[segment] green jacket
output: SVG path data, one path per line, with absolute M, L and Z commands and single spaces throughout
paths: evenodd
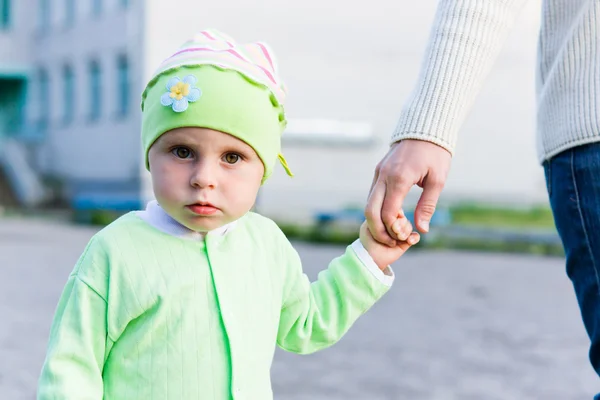
M 145 220 L 139 212 L 128 213 L 92 237 L 70 276 L 59 302 L 51 330 L 47 354 L 39 382 L 38 399 L 83 400 L 143 400 L 232 399 L 267 400 L 272 398 L 270 370 L 276 344 L 287 351 L 306 354 L 328 347 L 340 339 L 355 321 L 389 289 L 393 276 L 386 276 L 377 269 L 358 241 L 347 248 L 344 254 L 333 260 L 312 285 L 303 273 L 299 256 L 282 232 L 271 220 L 250 212 L 225 231 L 213 232 L 198 240 L 177 236 L 173 228 L 159 229 L 155 213 Z

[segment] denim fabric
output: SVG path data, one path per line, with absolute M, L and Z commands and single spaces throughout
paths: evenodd
M 547 188 L 556 226 L 566 252 L 566 272 L 573 284 L 585 328 L 591 340 L 589 359 L 597 374 L 600 375 L 600 142 L 572 148 L 559 154 L 544 164 Z M 600 393 L 594 399 L 600 400 Z

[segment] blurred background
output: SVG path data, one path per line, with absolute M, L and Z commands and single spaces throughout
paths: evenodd
M 199 29 L 213 27 L 241 41 L 263 40 L 273 48 L 289 91 L 287 109 L 290 123 L 283 139 L 283 151 L 295 176 L 291 180 L 280 168 L 261 190 L 256 211 L 275 219 L 297 245 L 311 278 L 356 237 L 375 166 L 385 153 L 399 113 L 417 78 L 437 0 L 346 2 L 339 0 L 306 0 L 302 2 L 224 0 L 219 2 L 139 0 L 0 0 L 0 325 L 0 399 L 32 399 L 56 302 L 73 264 L 92 235 L 123 213 L 143 207 L 153 197 L 149 179 L 140 159 L 140 94 L 156 66 Z M 307 358 L 277 353 L 273 374 L 276 399 L 580 399 L 600 390 L 587 358 L 588 342 L 564 267 L 563 255 L 548 206 L 543 173 L 535 153 L 535 60 L 541 1 L 531 0 L 521 14 L 462 129 L 450 176 L 429 236 L 396 267 L 398 279 L 391 294 L 360 322 L 338 346 Z M 405 203 L 409 215 L 420 191 L 414 189 Z

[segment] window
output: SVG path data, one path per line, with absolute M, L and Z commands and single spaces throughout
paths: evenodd
M 70 124 L 73 120 L 75 112 L 75 82 L 73 68 L 69 65 L 65 65 L 63 68 L 63 95 L 64 99 L 63 103 L 64 109 L 63 120 L 65 124 Z
M 44 129 L 48 126 L 50 117 L 50 101 L 49 80 L 48 71 L 43 68 L 38 71 L 39 105 L 39 124 L 41 129 Z
M 5 30 L 9 28 L 10 28 L 11 20 L 11 0 L 0 0 L 0 30 Z
M 100 64 L 95 60 L 90 62 L 89 68 L 90 100 L 90 120 L 98 120 L 102 113 L 102 100 L 101 71 Z
M 74 25 L 76 12 L 76 0 L 65 0 L 65 22 L 66 26 L 70 27 Z
M 44 31 L 48 30 L 50 26 L 51 17 L 50 13 L 51 9 L 50 0 L 39 0 L 39 20 L 40 30 Z
M 124 55 L 120 55 L 117 60 L 118 84 L 117 90 L 118 96 L 118 116 L 125 116 L 129 113 L 130 99 L 131 95 L 130 80 L 130 70 L 128 58 Z
M 103 1 L 101 0 L 92 0 L 92 12 L 94 16 L 98 16 L 102 14 L 103 4 L 102 5 Z

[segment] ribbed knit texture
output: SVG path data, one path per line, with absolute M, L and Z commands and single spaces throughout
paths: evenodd
M 458 133 L 511 28 L 526 0 L 440 0 L 438 9 L 417 85 L 405 105 L 392 138 L 393 142 L 404 139 L 420 139 L 433 142 L 453 152 L 456 145 Z M 571 147 L 600 140 L 600 39 L 600 0 L 544 0 L 538 50 L 537 81 L 536 89 L 538 102 L 537 146 L 539 161 L 543 161 Z
M 60 300 L 51 330 L 47 355 L 41 374 L 38 393 L 39 400 L 92 399 L 117 400 L 241 400 L 271 400 L 270 368 L 276 344 L 286 350 L 298 353 L 310 353 L 329 346 L 339 340 L 356 320 L 389 289 L 361 261 L 351 246 L 311 283 L 303 273 L 299 256 L 277 226 L 268 219 L 251 212 L 237 222 L 235 228 L 225 235 L 207 235 L 205 241 L 183 239 L 159 231 L 131 212 L 105 228 L 93 237 L 70 276 Z

